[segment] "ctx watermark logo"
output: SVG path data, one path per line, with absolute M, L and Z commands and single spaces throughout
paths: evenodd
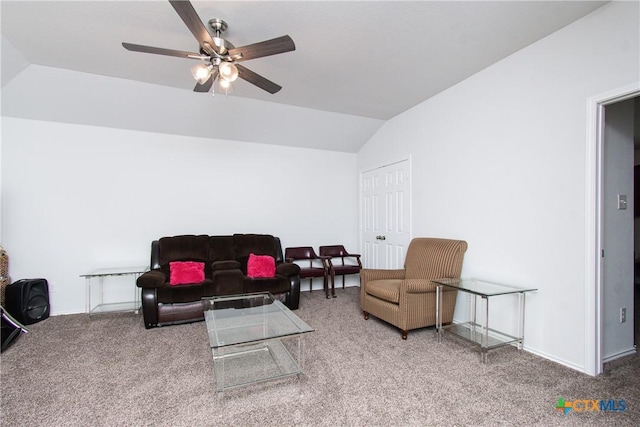
M 586 412 L 621 412 L 626 410 L 627 405 L 624 399 L 614 400 L 616 399 L 595 399 L 597 400 L 589 399 L 578 399 L 571 401 L 566 401 L 561 397 L 560 397 L 555 407 L 557 410 L 562 411 L 565 415 L 572 410 L 579 413 Z

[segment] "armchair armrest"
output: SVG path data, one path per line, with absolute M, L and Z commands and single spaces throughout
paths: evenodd
M 167 281 L 167 276 L 159 269 L 151 270 L 142 274 L 142 275 L 138 277 L 136 281 L 136 285 L 141 288 L 157 288 L 164 287 Z
M 376 280 L 389 279 L 404 279 L 405 275 L 405 269 L 363 269 L 360 272 L 361 283 L 364 284 L 370 281 Z
M 424 293 L 435 292 L 436 288 L 435 283 L 428 279 L 406 279 L 401 283 L 400 288 L 400 293 Z

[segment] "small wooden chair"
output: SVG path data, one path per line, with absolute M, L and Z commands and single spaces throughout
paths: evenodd
M 361 255 L 348 253 L 348 252 L 343 245 L 334 245 L 330 246 L 319 246 L 320 256 L 324 256 L 328 257 L 328 261 L 331 278 L 332 295 L 335 299 L 335 275 L 342 275 L 342 288 L 345 289 L 345 275 L 354 274 L 358 274 L 362 268 L 361 260 L 360 259 Z
M 287 262 L 292 262 L 298 264 L 300 268 L 299 276 L 301 279 L 308 278 L 310 279 L 310 293 L 312 290 L 313 282 L 313 278 L 318 277 L 323 277 L 324 280 L 323 285 L 326 295 L 329 299 L 328 282 L 329 269 L 326 257 L 318 256 L 315 252 L 312 247 L 289 247 L 285 249 L 285 258 Z

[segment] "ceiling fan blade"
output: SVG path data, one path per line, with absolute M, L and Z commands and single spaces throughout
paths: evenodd
M 218 75 L 218 74 L 217 70 L 213 70 L 210 75 L 208 80 L 203 83 L 204 84 L 197 83 L 195 87 L 194 88 L 194 92 L 198 92 L 203 93 L 209 92 Z
M 236 61 L 241 61 L 268 56 L 278 54 L 295 50 L 295 45 L 290 36 L 286 35 L 277 38 L 237 48 L 229 49 L 228 54 Z M 235 59 L 234 56 L 242 55 L 239 59 Z
M 214 80 L 213 75 L 211 75 L 207 81 L 203 84 L 197 83 L 195 87 L 194 88 L 194 92 L 205 92 L 203 93 L 209 92 L 213 84 Z
M 211 55 L 213 55 L 218 49 L 200 18 L 190 2 L 188 1 L 169 0 L 169 1 L 175 10 L 192 33 L 204 51 Z
M 278 92 L 282 87 L 274 83 L 254 72 L 241 65 L 236 64 L 238 71 L 238 77 L 239 77 L 272 94 Z
M 141 45 L 123 42 L 122 44 L 125 49 L 132 51 L 147 53 L 158 54 L 177 57 L 190 58 L 196 59 L 205 58 L 201 54 L 197 53 L 175 50 Z

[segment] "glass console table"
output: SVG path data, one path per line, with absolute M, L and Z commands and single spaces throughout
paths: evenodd
M 98 269 L 79 276 L 85 278 L 86 296 L 85 312 L 91 314 L 114 312 L 134 311 L 137 315 L 141 304 L 139 291 L 135 284 L 135 279 L 148 270 L 148 266 L 141 266 L 137 267 L 126 267 L 104 268 Z M 104 303 L 104 284 L 105 278 L 117 276 L 126 276 L 128 275 L 133 276 L 134 282 L 134 290 L 133 301 L 110 303 Z M 93 279 L 98 279 L 99 302 L 94 306 L 92 306 L 91 299 L 91 288 L 93 283 Z
M 436 329 L 438 341 L 440 341 L 444 330 L 476 345 L 481 348 L 481 361 L 486 364 L 488 350 L 502 346 L 516 344 L 519 351 L 522 349 L 524 334 L 524 321 L 525 293 L 538 290 L 534 288 L 522 288 L 474 279 L 438 279 L 433 281 L 436 285 Z M 518 295 L 518 328 L 517 337 L 488 327 L 489 317 L 489 298 L 514 294 Z M 471 294 L 470 321 L 462 323 L 454 323 L 442 326 L 442 295 L 445 287 L 451 289 Z M 484 314 L 479 324 L 478 319 L 476 308 L 476 301 L 479 296 L 482 301 Z

